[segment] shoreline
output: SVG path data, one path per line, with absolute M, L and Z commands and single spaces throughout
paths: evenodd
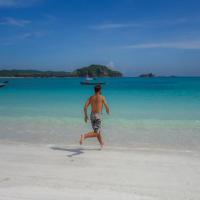
M 67 199 L 95 199 L 99 200 L 105 199 L 114 200 L 123 199 L 130 200 L 134 199 L 149 200 L 177 200 L 200 199 L 200 188 L 197 186 L 200 185 L 200 152 L 177 152 L 155 151 L 135 149 L 106 148 L 100 151 L 98 147 L 90 146 L 68 145 L 49 145 L 13 144 L 0 144 L 0 154 L 1 158 L 0 165 L 0 196 L 5 200 L 17 200 L 26 199 L 30 200 L 43 199 L 47 200 L 56 199 L 62 200 Z
M 200 154 L 200 150 L 198 149 L 188 149 L 178 148 L 174 148 L 170 146 L 162 146 L 162 147 L 159 145 L 145 145 L 147 146 L 140 144 L 131 145 L 107 144 L 106 142 L 106 144 L 103 149 L 103 150 L 110 151 L 128 151 L 135 152 L 133 151 L 149 152 L 160 153 L 158 152 L 165 153 L 189 153 Z M 98 142 L 94 139 L 89 140 L 82 145 L 79 144 L 79 139 L 78 137 L 77 143 L 70 143 L 72 144 L 66 143 L 42 143 L 44 142 L 39 143 L 26 141 L 19 141 L 4 139 L 0 139 L 0 145 L 11 145 L 22 146 L 43 147 L 50 148 L 56 146 L 65 146 L 73 148 L 75 147 L 86 148 L 86 149 L 89 148 L 100 149 L 100 146 Z

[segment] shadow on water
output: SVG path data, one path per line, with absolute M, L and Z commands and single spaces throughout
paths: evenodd
M 66 156 L 71 157 L 77 156 L 81 154 L 85 153 L 85 151 L 97 151 L 102 150 L 97 148 L 89 149 L 80 148 L 74 147 L 76 148 L 70 148 L 56 147 L 50 147 L 51 149 L 56 150 L 62 151 L 66 151 L 71 153 L 71 154 Z

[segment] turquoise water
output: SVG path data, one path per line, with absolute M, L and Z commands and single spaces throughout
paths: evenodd
M 111 115 L 107 116 L 104 110 L 103 115 L 103 130 L 105 139 L 107 144 L 117 146 L 129 146 L 190 149 L 200 150 L 200 140 L 200 78 L 153 78 L 149 79 L 133 78 L 106 78 L 101 80 L 107 83 L 103 88 L 103 93 L 106 97 L 111 109 Z M 56 143 L 73 144 L 77 142 L 80 134 L 90 130 L 90 124 L 85 124 L 83 120 L 83 106 L 88 97 L 93 94 L 93 86 L 88 86 L 80 85 L 81 78 L 68 78 L 32 79 L 23 78 L 19 79 L 10 79 L 9 84 L 5 87 L 0 89 L 0 140 L 39 143 Z M 96 144 L 96 141 L 92 140 L 86 144 Z

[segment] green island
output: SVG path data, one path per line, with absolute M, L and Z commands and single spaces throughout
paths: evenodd
M 122 75 L 122 73 L 118 71 L 113 70 L 106 66 L 102 65 L 91 65 L 89 66 L 80 68 L 75 70 L 71 72 L 61 71 L 49 71 L 29 70 L 0 70 L 0 77 L 30 77 L 41 78 L 58 77 L 62 78 L 67 77 L 83 77 L 87 76 L 92 77 L 121 77 Z

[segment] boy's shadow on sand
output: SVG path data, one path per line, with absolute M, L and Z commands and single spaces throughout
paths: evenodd
M 54 150 L 67 151 L 71 153 L 71 154 L 66 156 L 71 157 L 77 156 L 81 154 L 85 153 L 85 151 L 93 151 L 97 150 L 95 151 L 99 150 L 97 151 L 101 150 L 97 148 L 90 149 L 78 148 L 77 147 L 71 148 L 55 147 L 57 146 L 53 147 L 49 147 Z

